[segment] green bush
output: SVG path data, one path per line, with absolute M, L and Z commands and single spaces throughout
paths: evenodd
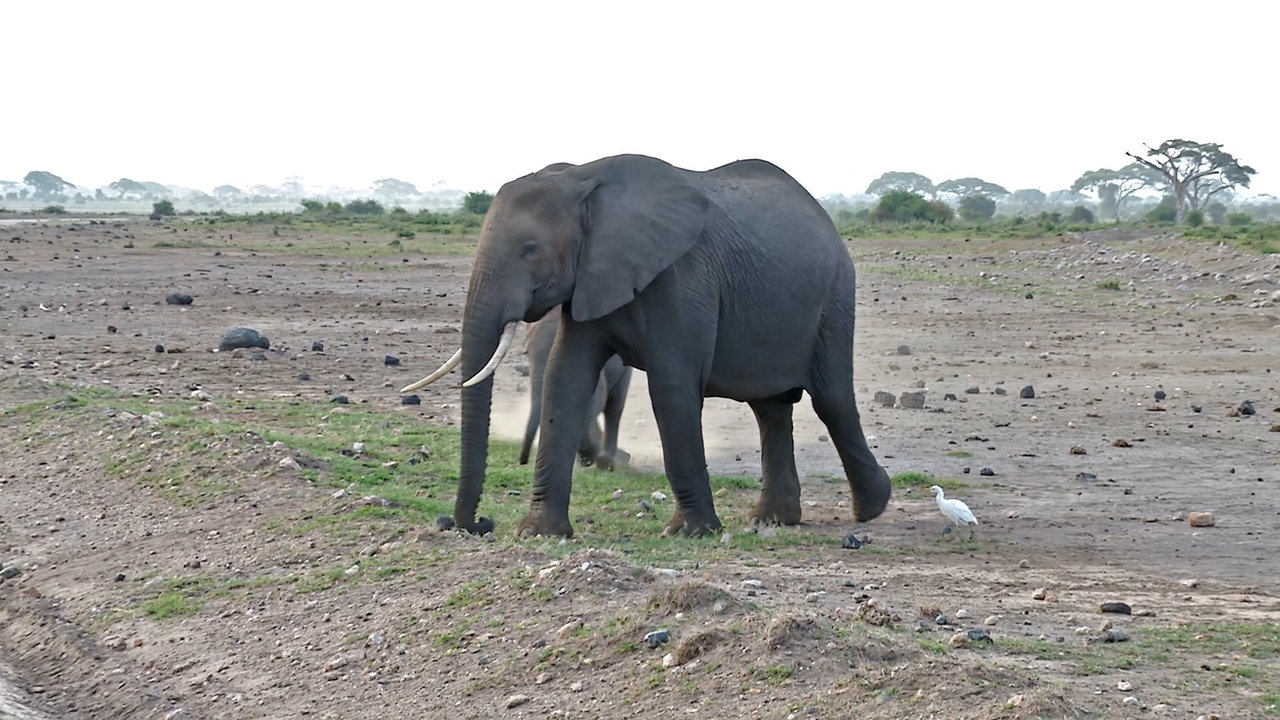
M 175 209 L 173 203 L 169 200 L 166 199 L 153 203 L 153 214 L 161 216 L 171 216 L 175 215 Z
M 1205 218 L 1204 213 L 1199 210 L 1190 210 L 1185 217 L 1185 221 L 1190 227 L 1197 228 L 1204 224 Z
M 1176 221 L 1176 211 L 1173 196 L 1165 196 L 1160 203 L 1146 214 L 1146 219 L 1151 222 L 1162 223 L 1172 223 Z
M 995 200 L 982 195 L 970 195 L 962 199 L 959 204 L 959 214 L 962 219 L 969 222 L 987 221 L 993 219 L 996 208 Z
M 46 214 L 65 214 L 66 211 L 64 207 L 60 205 L 48 205 L 41 209 L 41 213 Z
M 1069 215 L 1069 221 L 1074 223 L 1095 224 L 1095 219 L 1094 213 L 1088 208 L 1082 205 L 1075 205 L 1072 209 Z
M 933 223 L 944 223 L 953 219 L 954 213 L 950 207 L 939 201 L 928 201 L 921 194 L 900 190 L 894 190 L 884 194 L 870 213 L 870 219 L 879 222 L 893 222 L 904 223 L 914 221 L 923 221 Z
M 1241 227 L 1249 225 L 1252 223 L 1252 217 L 1246 213 L 1238 212 L 1233 213 L 1229 213 L 1225 215 L 1226 224 L 1233 227 Z
M 462 204 L 463 210 L 472 213 L 482 215 L 487 213 L 493 200 L 493 194 L 483 191 L 469 193 L 465 196 Z
M 351 214 L 360 215 L 381 215 L 385 212 L 383 206 L 375 200 L 369 199 L 363 200 L 355 200 L 350 202 L 345 205 L 345 210 Z

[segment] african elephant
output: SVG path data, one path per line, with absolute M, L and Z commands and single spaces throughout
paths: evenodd
M 618 437 L 621 418 L 631 377 L 631 368 L 626 367 L 615 354 L 606 362 L 591 400 L 588 425 L 578 445 L 578 455 L 582 465 L 593 465 L 604 470 L 613 470 L 616 464 L 625 465 L 627 454 L 618 450 Z M 560 326 L 561 310 L 557 308 L 529 326 L 526 337 L 526 348 L 530 369 L 530 410 L 519 460 L 520 464 L 527 464 L 534 439 L 540 423 L 542 401 L 543 379 L 553 344 Z M 602 412 L 605 417 L 603 433 L 596 419 Z
M 510 346 L 518 320 L 533 322 L 560 305 L 564 310 L 561 329 L 549 360 L 530 506 L 516 533 L 572 536 L 568 508 L 574 457 L 600 371 L 614 353 L 627 365 L 645 371 L 676 509 L 663 534 L 701 535 L 722 528 L 713 505 L 701 425 L 702 398 L 715 395 L 749 403 L 757 419 L 762 445 L 762 493 L 749 515 L 753 522 L 796 524 L 801 520 L 800 487 L 794 460 L 791 408 L 807 391 L 838 452 L 851 488 L 856 519 L 867 522 L 883 513 L 891 493 L 888 475 L 871 452 L 862 430 L 853 387 L 855 272 L 849 253 L 824 209 L 787 173 L 765 160 L 741 160 L 707 171 L 689 171 L 643 155 L 619 155 L 576 166 L 561 163 L 508 182 L 496 194 L 482 226 L 464 314 L 461 349 L 435 373 L 404 389 L 411 391 L 461 365 L 463 375 L 460 479 L 454 519 L 457 525 L 476 532 L 493 524 L 476 516 L 486 470 L 493 371 Z

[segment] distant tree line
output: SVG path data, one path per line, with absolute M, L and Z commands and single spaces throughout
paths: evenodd
M 1125 153 L 1133 161 L 1117 169 L 1104 168 L 1083 173 L 1068 189 L 1047 194 L 1037 189 L 1009 190 L 995 183 L 972 177 L 949 180 L 935 184 L 925 176 L 914 172 L 888 171 L 869 184 L 865 193 L 879 198 L 873 207 L 863 209 L 861 218 L 874 221 L 947 223 L 957 215 L 964 221 L 977 222 L 990 220 L 1001 210 L 1012 216 L 1036 216 L 1043 213 L 1066 212 L 1073 222 L 1094 222 L 1096 215 L 1119 222 L 1125 210 L 1144 191 L 1158 194 L 1162 199 L 1146 210 L 1145 220 L 1200 225 L 1207 221 L 1217 224 L 1246 222 L 1248 215 L 1228 212 L 1227 202 L 1234 199 L 1233 190 L 1248 187 L 1255 170 L 1241 163 L 1218 144 L 1175 139 L 1147 149 L 1145 156 Z

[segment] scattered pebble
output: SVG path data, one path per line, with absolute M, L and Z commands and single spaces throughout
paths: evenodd
M 884 391 L 877 391 L 874 396 L 874 402 L 875 402 L 884 407 L 892 407 L 896 404 L 897 400 L 896 396 L 892 393 Z
M 193 298 L 190 294 L 174 292 L 165 296 L 165 303 L 171 305 L 191 305 L 193 302 Z
M 1102 636 L 1102 641 L 1105 643 L 1118 643 L 1130 640 L 1130 635 L 1122 629 L 1118 628 L 1112 628 L 1105 631 Z
M 1020 398 L 1025 399 L 1031 399 L 1035 398 L 1035 391 L 1033 386 L 1029 385 L 1022 388 L 1020 392 Z
M 416 394 L 410 394 L 400 396 L 400 403 L 403 405 L 421 405 L 421 397 Z
M 1117 682 L 1117 690 L 1124 692 L 1129 692 L 1132 688 L 1132 683 L 1128 681 L 1122 681 Z
M 925 391 L 911 391 L 902 393 L 899 397 L 898 401 L 901 408 L 906 409 L 922 409 L 925 404 Z
M 845 536 L 842 540 L 842 548 L 855 550 L 860 548 L 867 542 L 857 538 L 855 534 L 851 533 Z
M 331 403 L 338 404 L 349 404 L 350 401 L 348 397 L 344 395 L 337 395 L 331 398 Z
M 1189 512 L 1187 518 L 1189 525 L 1193 527 L 1213 527 L 1216 523 L 1216 519 L 1212 512 Z
M 528 695 L 524 694 L 515 694 L 508 697 L 505 702 L 505 706 L 508 710 L 525 704 L 531 701 L 532 698 Z
M 400 360 L 398 357 L 391 355 L 384 355 L 384 365 L 389 366 L 400 366 Z
M 645 643 L 651 648 L 656 648 L 670 641 L 670 636 L 669 631 L 663 629 L 647 633 L 644 637 Z
M 313 342 L 311 345 L 311 352 L 324 352 L 324 344 L 321 342 Z
M 1129 604 L 1122 602 L 1105 602 L 1100 605 L 1100 612 L 1104 613 L 1131 615 L 1133 610 Z
M 988 467 L 984 467 L 978 472 L 982 476 L 995 476 L 996 474 L 994 470 Z
M 267 337 L 260 335 L 258 331 L 252 328 L 244 327 L 236 327 L 224 333 L 219 343 L 218 350 L 224 352 L 244 348 L 254 348 L 269 349 L 270 343 Z
M 980 642 L 993 643 L 993 640 L 987 630 L 979 628 L 971 628 L 965 632 L 969 641 L 976 642 Z

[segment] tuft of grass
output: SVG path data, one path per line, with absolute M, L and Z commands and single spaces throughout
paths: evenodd
M 1113 279 L 1100 281 L 1096 285 L 1097 289 L 1112 291 L 1117 291 L 1121 289 L 1121 286 L 1119 280 Z
M 967 484 L 950 478 L 939 478 L 923 472 L 910 471 L 891 476 L 891 485 L 895 488 L 903 489 L 912 488 L 927 488 L 933 485 L 937 485 L 945 489 L 957 489 L 967 487 Z
M 180 590 L 168 590 L 142 604 L 141 609 L 147 615 L 157 620 L 192 615 L 199 611 L 202 604 L 200 600 L 187 594 Z

